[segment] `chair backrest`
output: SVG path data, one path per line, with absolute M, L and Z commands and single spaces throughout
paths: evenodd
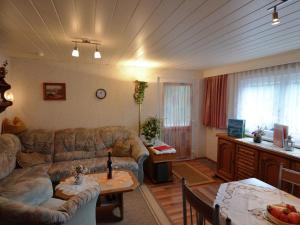
M 206 220 L 210 222 L 213 225 L 219 225 L 219 205 L 215 205 L 215 209 L 206 202 L 199 198 L 186 184 L 184 178 L 182 180 L 182 185 L 183 215 L 183 219 L 184 225 L 188 225 L 188 217 L 187 202 L 188 202 L 190 207 L 189 208 L 190 224 L 193 225 L 193 219 L 195 219 L 197 225 L 204 224 Z M 230 225 L 231 223 L 230 219 L 228 217 L 226 220 L 226 225 Z M 196 212 L 195 217 L 193 217 L 193 210 Z
M 280 165 L 278 184 L 278 188 L 281 189 L 282 187 L 282 181 L 286 182 L 291 184 L 291 194 L 294 194 L 294 189 L 295 185 L 300 187 L 300 172 L 299 172 L 289 169 L 283 167 L 283 164 Z

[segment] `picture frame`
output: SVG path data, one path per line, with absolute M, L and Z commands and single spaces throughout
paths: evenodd
M 66 100 L 66 84 L 64 83 L 43 83 L 43 96 L 44 100 Z

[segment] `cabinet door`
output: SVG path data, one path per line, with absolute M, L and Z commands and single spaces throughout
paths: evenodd
M 217 170 L 217 174 L 224 179 L 228 181 L 233 180 L 234 178 L 235 170 L 234 170 L 235 150 L 235 143 L 223 139 L 219 139 L 218 142 L 218 155 Z
M 300 161 L 293 161 L 291 164 L 291 169 L 296 171 L 300 172 Z M 300 187 L 296 187 L 295 185 L 294 195 L 298 197 L 299 199 L 300 197 Z
M 257 177 L 258 175 L 258 151 L 254 149 L 241 145 L 237 145 L 236 150 L 236 177 L 235 175 L 236 180 L 240 180 L 250 178 Z
M 260 156 L 260 172 L 259 170 L 260 179 L 271 185 L 277 188 L 278 184 L 279 168 L 281 163 L 285 164 L 284 165 L 284 167 L 289 168 L 289 160 L 288 160 L 284 158 L 267 153 L 261 153 Z

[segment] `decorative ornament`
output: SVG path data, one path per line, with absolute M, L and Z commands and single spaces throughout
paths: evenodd
M 4 79 L 8 71 L 6 68 L 8 64 L 7 60 L 5 60 L 2 66 L 1 68 L 0 66 L 0 113 L 4 111 L 7 107 L 12 105 L 12 101 L 7 100 L 5 97 L 5 92 L 11 88 L 11 87 Z

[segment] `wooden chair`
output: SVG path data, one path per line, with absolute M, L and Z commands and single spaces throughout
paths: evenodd
M 208 204 L 195 195 L 191 189 L 186 185 L 184 178 L 182 178 L 182 189 L 183 211 L 183 219 L 184 225 L 188 224 L 187 203 L 188 201 L 190 208 L 189 206 L 190 214 L 190 224 L 193 225 L 193 208 L 196 213 L 196 224 L 199 225 L 205 225 L 205 221 L 209 222 L 213 225 L 218 225 L 220 224 L 219 219 L 219 205 L 216 205 L 215 208 L 212 207 Z M 228 217 L 226 220 L 226 225 L 230 225 L 231 221 Z
M 279 171 L 278 188 L 281 189 L 282 187 L 282 181 L 286 182 L 291 184 L 291 189 L 290 193 L 292 194 L 296 194 L 294 193 L 295 187 L 294 189 L 295 185 L 299 187 L 300 187 L 300 172 L 299 172 L 289 169 L 283 167 L 283 163 L 282 165 L 281 163 Z

